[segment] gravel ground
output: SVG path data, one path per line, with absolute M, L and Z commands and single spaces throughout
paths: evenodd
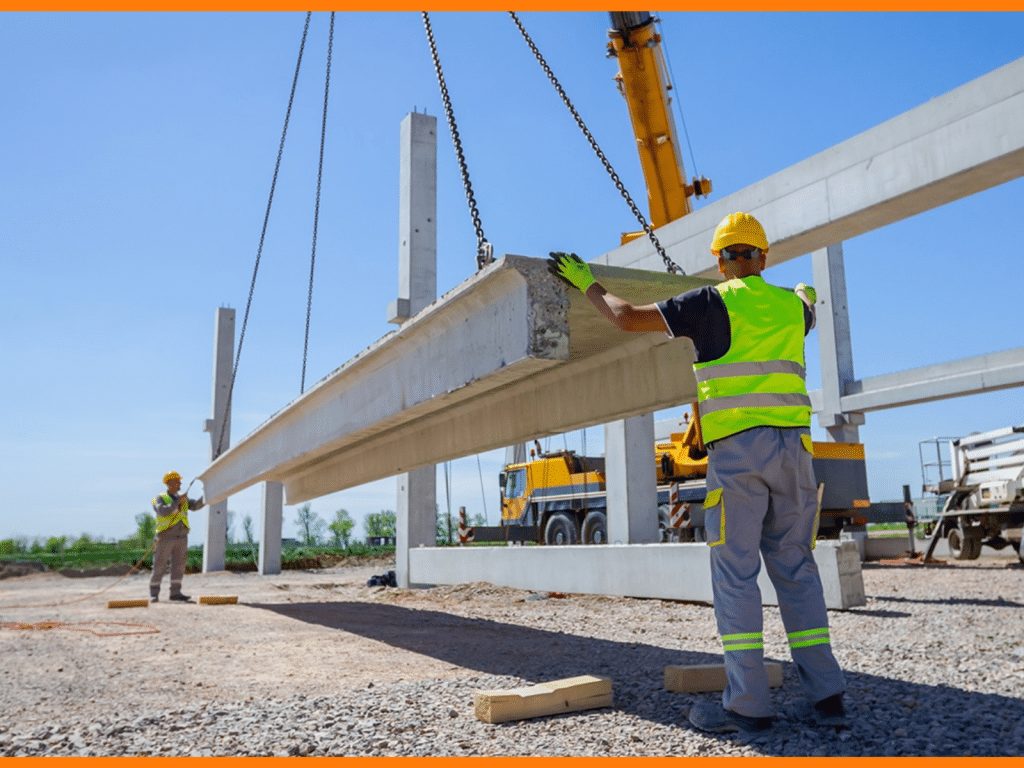
M 1024 756 L 1024 566 L 1008 555 L 940 567 L 863 565 L 867 606 L 830 613 L 834 651 L 847 674 L 849 729 L 820 729 L 798 719 L 793 700 L 802 696 L 776 609 L 765 609 L 765 658 L 783 661 L 784 685 L 773 692 L 777 720 L 771 733 L 752 742 L 696 732 L 685 719 L 691 705 L 719 695 L 670 693 L 662 689 L 665 665 L 721 662 L 720 646 L 711 605 L 597 596 L 537 594 L 480 583 L 415 591 L 365 586 L 368 578 L 393 566 L 384 563 L 281 574 L 273 577 L 227 573 L 186 576 L 186 590 L 195 595 L 239 595 L 237 606 L 158 604 L 140 609 L 108 610 L 105 601 L 145 596 L 147 574 L 132 574 L 98 597 L 117 577 L 65 578 L 50 572 L 0 580 L 0 756 L 660 756 L 687 755 L 850 756 Z M 477 690 L 519 687 L 584 673 L 612 678 L 614 707 L 494 726 L 474 719 L 473 696 Z M 14 628 L 46 621 L 66 623 L 49 631 Z

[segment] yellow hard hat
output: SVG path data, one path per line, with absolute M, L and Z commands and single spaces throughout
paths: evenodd
M 736 212 L 724 218 L 716 227 L 711 246 L 711 251 L 714 255 L 718 256 L 723 248 L 739 244 L 746 244 L 757 248 L 766 253 L 769 249 L 768 239 L 762 226 L 753 215 L 740 212 Z
M 166 485 L 172 480 L 176 479 L 180 481 L 182 477 L 176 472 L 172 471 L 164 475 L 163 479 L 163 483 Z

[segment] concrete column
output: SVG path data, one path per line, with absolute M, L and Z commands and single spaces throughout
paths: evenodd
M 654 460 L 654 414 L 647 414 L 605 424 L 605 445 L 608 541 L 612 544 L 652 543 L 659 541 L 657 518 L 657 478 Z
M 419 547 L 434 547 L 436 543 L 436 465 L 430 465 L 398 476 L 397 483 L 396 534 L 396 579 L 399 586 L 407 588 L 415 583 L 410 577 L 408 552 Z
M 437 249 L 436 206 L 437 191 L 436 172 L 437 164 L 436 117 L 411 112 L 402 120 L 400 141 L 399 282 L 398 298 L 388 307 L 388 322 L 402 324 L 431 304 L 437 297 L 436 272 Z M 436 545 L 436 465 L 430 465 L 398 476 L 396 514 L 396 579 L 399 587 L 411 586 L 408 555 L 410 548 Z
M 838 243 L 812 253 L 812 264 L 817 301 L 816 308 L 822 382 L 822 409 L 818 415 L 819 425 L 827 431 L 829 442 L 859 442 L 859 425 L 864 423 L 864 413 L 842 413 L 841 401 L 847 384 L 854 381 L 853 360 L 842 244 Z
M 261 502 L 262 514 L 262 532 L 259 550 L 258 571 L 260 575 L 272 575 L 281 573 L 282 522 L 283 510 L 283 486 L 280 482 L 268 481 L 263 486 Z
M 437 299 L 436 272 L 437 231 L 436 226 L 437 163 L 436 118 L 425 114 L 410 113 L 402 120 L 400 145 L 401 164 L 400 168 L 398 297 L 388 308 L 388 322 L 400 325 Z
M 204 422 L 204 430 L 210 434 L 211 440 L 210 463 L 230 447 L 230 431 L 231 419 L 229 399 L 233 366 L 235 313 L 234 309 L 222 307 L 217 310 L 215 318 L 215 332 L 213 358 L 212 417 Z M 225 569 L 225 559 L 227 524 L 227 498 L 207 508 L 207 528 L 203 554 L 203 572 L 220 571 Z

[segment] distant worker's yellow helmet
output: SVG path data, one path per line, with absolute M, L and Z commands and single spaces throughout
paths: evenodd
M 711 246 L 711 252 L 718 257 L 723 249 L 734 245 L 745 244 L 758 248 L 763 252 L 769 251 L 769 244 L 765 231 L 760 223 L 754 216 L 741 212 L 736 212 L 724 218 L 716 227 Z
M 182 477 L 176 472 L 172 471 L 164 475 L 163 479 L 163 483 L 166 485 L 172 480 L 176 479 L 180 481 Z

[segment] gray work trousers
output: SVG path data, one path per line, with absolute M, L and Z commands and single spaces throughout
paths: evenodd
M 170 563 L 170 596 L 181 594 L 182 582 L 186 564 L 188 528 L 182 523 L 178 522 L 166 530 L 158 534 L 153 559 L 153 567 L 150 583 L 150 589 L 151 597 L 158 597 L 161 581 Z
M 725 708 L 753 718 L 772 715 L 767 675 L 764 668 L 762 599 L 757 580 L 762 558 L 777 595 L 780 610 L 800 682 L 812 704 L 845 690 L 845 678 L 831 650 L 826 609 L 820 577 L 811 550 L 817 527 L 817 491 L 811 458 L 809 429 L 757 427 L 715 441 L 709 446 L 705 522 L 710 554 L 715 615 L 723 643 L 727 684 L 721 700 Z

